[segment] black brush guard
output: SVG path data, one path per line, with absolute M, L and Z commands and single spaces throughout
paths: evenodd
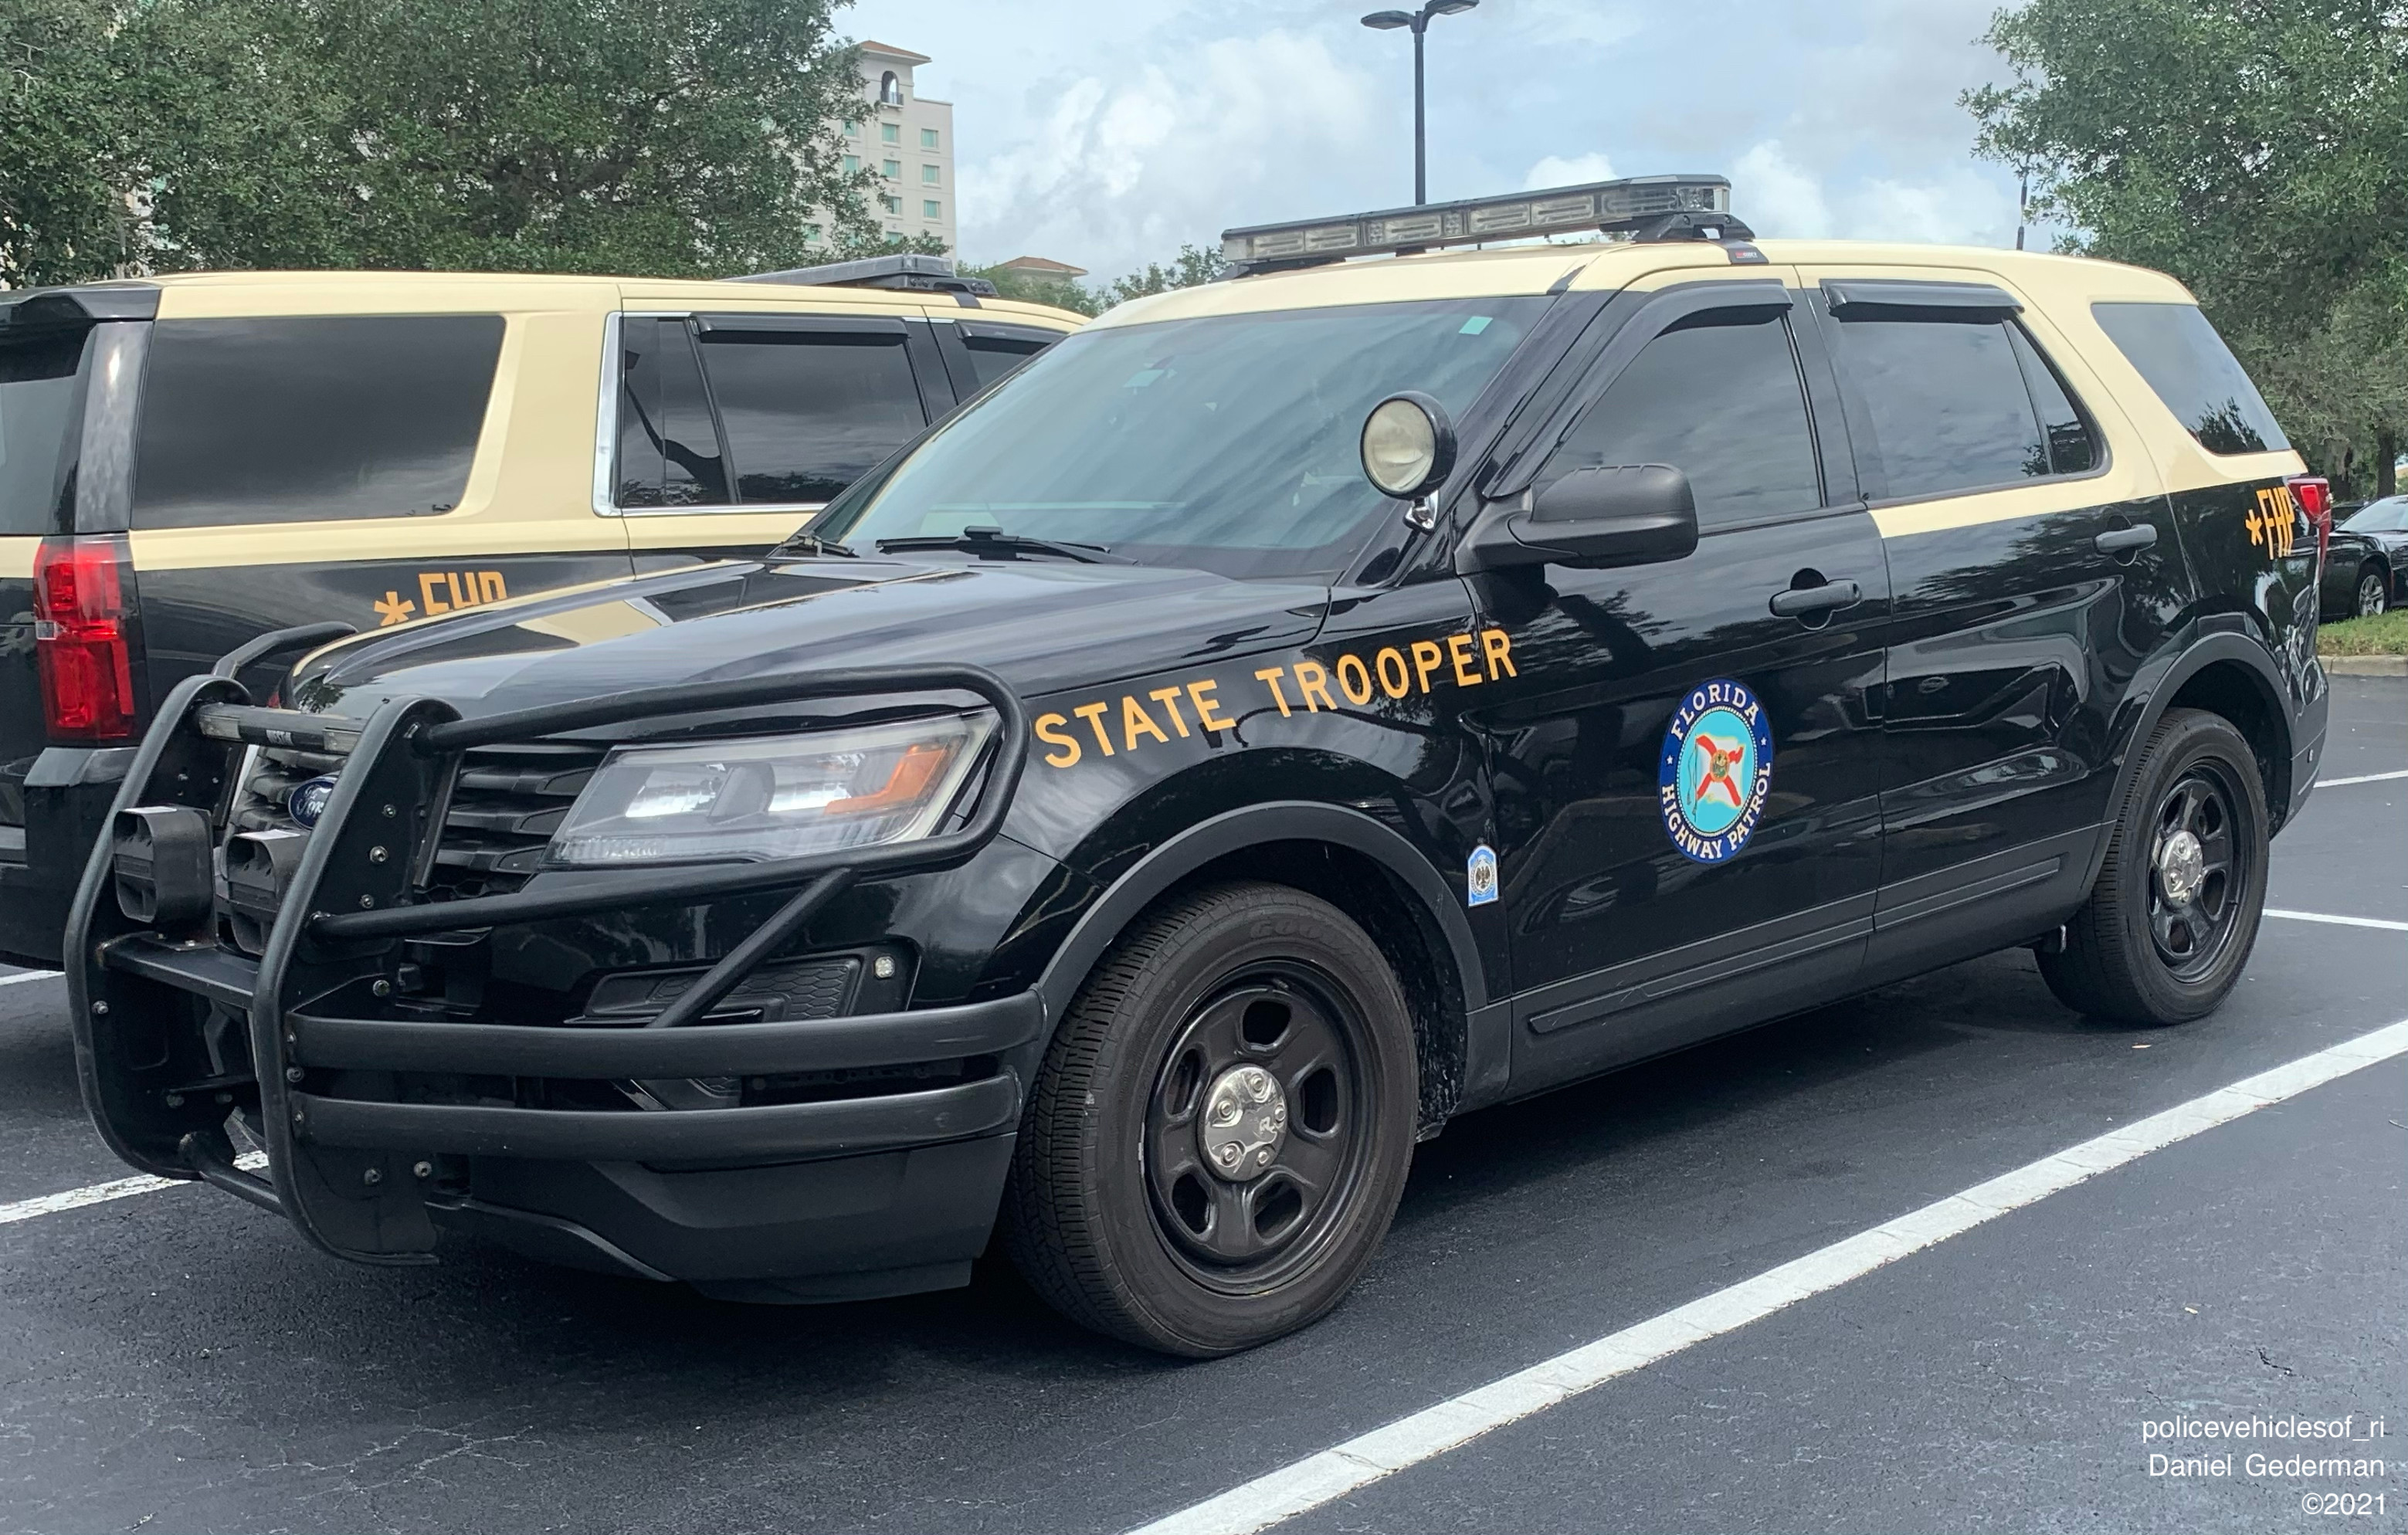
M 854 882 L 958 866 L 993 840 L 1025 763 L 1027 720 L 1017 695 L 985 668 L 959 666 L 831 671 L 654 689 L 470 719 L 432 697 L 394 697 L 363 721 L 255 706 L 226 668 L 177 685 L 145 738 L 112 811 L 185 806 L 208 815 L 216 835 L 247 745 L 301 748 L 348 756 L 256 961 L 218 944 L 215 914 L 183 931 L 163 931 L 125 915 L 115 892 L 112 837 L 104 837 L 83 873 L 64 947 L 79 1076 L 89 1110 L 110 1146 L 136 1168 L 168 1178 L 205 1181 L 289 1217 L 316 1243 L 343 1257 L 377 1263 L 430 1262 L 437 1233 L 427 1212 L 426 1158 L 441 1155 L 605 1161 L 795 1159 L 877 1151 L 999 1133 L 1017 1123 L 1022 1086 L 1012 1070 L 929 1090 L 788 1104 L 626 1112 L 406 1100 L 408 1074 L 606 1080 L 770 1075 L 1001 1056 L 1037 1038 L 1044 1010 L 1033 992 L 962 1006 L 814 1020 L 692 1026 Z M 557 874 L 513 895 L 426 899 L 452 782 L 465 751 L 652 718 L 752 709 L 843 696 L 971 693 L 996 710 L 1000 724 L 984 768 L 968 781 L 977 807 L 959 828 L 908 843 L 757 863 Z M 660 1013 L 638 1026 L 607 1029 L 380 1017 L 402 938 L 787 889 L 795 895 Z M 238 1167 L 224 1123 L 255 1092 L 267 1155 L 265 1177 Z M 226 1041 L 207 1040 L 210 1026 L 241 1034 L 249 1069 L 225 1069 Z M 286 649 L 328 637 L 317 629 L 283 632 Z M 215 1005 L 198 1028 L 191 996 Z

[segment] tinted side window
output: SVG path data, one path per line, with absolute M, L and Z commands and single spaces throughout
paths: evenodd
M 1836 324 L 1842 370 L 1861 404 L 1857 452 L 1880 466 L 1883 498 L 1910 498 L 2007 483 L 2052 474 L 2049 453 L 2008 325 L 1997 321 L 1870 320 L 1844 320 Z
M 1031 337 L 965 334 L 963 339 L 973 375 L 973 391 L 982 390 L 1014 371 L 1049 344 L 1050 340 Z
M 2009 326 L 2009 336 L 2023 367 L 2027 383 L 2039 412 L 2052 472 L 2058 475 L 2084 474 L 2098 466 L 2100 458 L 2096 436 L 2058 377 L 2019 326 Z
M 616 504 L 626 509 L 726 505 L 729 498 L 720 445 L 687 324 L 682 321 L 631 316 L 622 322 L 622 371 Z
M 2263 399 L 2208 320 L 2195 305 L 2180 303 L 2112 302 L 2091 306 L 2099 323 L 2170 410 L 2209 452 L 2229 454 L 2286 449 L 2290 445 Z
M 72 527 L 72 507 L 66 505 L 77 448 L 79 369 L 89 331 L 78 330 L 43 334 L 0 342 L 0 535 L 42 535 Z
M 901 333 L 710 330 L 702 337 L 705 364 L 735 468 L 738 497 L 745 502 L 817 503 L 830 499 L 860 475 L 890 456 L 926 424 Z
M 2341 525 L 2347 531 L 2364 533 L 2408 530 L 2408 502 L 2393 497 L 2370 503 L 2347 518 Z
M 1586 466 L 1659 463 L 1681 467 L 1690 479 L 1701 528 L 1816 509 L 1822 500 L 1813 434 L 1786 325 L 1775 312 L 1739 309 L 1711 311 L 1684 323 L 1650 342 L 1574 426 L 1547 466 L 1550 475 Z
M 268 318 L 162 321 L 154 324 L 136 438 L 133 517 L 136 528 L 423 515 L 449 510 L 461 500 L 483 421 L 504 328 L 499 315 Z

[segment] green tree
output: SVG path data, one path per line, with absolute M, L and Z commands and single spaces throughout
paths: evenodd
M 1217 250 L 1183 244 L 1170 264 L 1151 263 L 1141 271 L 1090 287 L 1072 280 L 1042 280 L 997 266 L 964 266 L 963 273 L 994 281 L 1001 296 L 1055 307 L 1093 316 L 1129 299 L 1211 281 L 1222 274 L 1226 263 Z
M 132 223 L 122 177 L 124 126 L 112 107 L 123 97 L 122 65 L 113 39 L 116 17 L 107 0 L 7 0 L 0 4 L 0 286 L 26 286 L 107 274 L 127 257 Z
M 103 276 L 119 258 L 124 192 L 148 193 L 133 251 L 156 268 L 393 267 L 713 275 L 797 265 L 890 245 L 866 209 L 871 176 L 842 171 L 836 124 L 859 100 L 856 56 L 831 30 L 836 0 L 7 0 L 0 34 L 20 66 L 0 106 L 0 273 L 14 282 Z
M 1106 307 L 1139 297 L 1209 282 L 1220 277 L 1227 264 L 1217 248 L 1202 248 L 1183 243 L 1168 267 L 1151 262 L 1143 271 L 1118 279 L 1106 291 Z
M 2337 6 L 2314 0 L 2037 0 L 1996 16 L 1986 38 L 2011 65 L 2011 83 L 1967 93 L 1987 156 L 2031 173 L 2038 213 L 2077 230 L 2067 248 L 2166 270 L 2186 281 L 2248 366 L 2309 457 L 2329 472 L 2408 423 L 2399 361 L 2408 339 L 2408 17 L 2396 5 Z
M 984 279 L 994 283 L 1000 297 L 1050 306 L 1090 316 L 1100 313 L 1108 302 L 1102 293 L 1069 279 L 1048 280 L 1033 278 L 1023 272 L 994 265 L 964 265 L 958 268 L 963 276 Z

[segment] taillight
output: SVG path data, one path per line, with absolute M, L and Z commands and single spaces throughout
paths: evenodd
M 2328 552 L 2333 519 L 2329 481 L 2325 477 L 2300 476 L 2287 479 L 2286 483 L 2298 504 L 2309 518 L 2315 530 L 2317 556 L 2320 569 Z
M 36 647 L 48 732 L 53 741 L 79 743 L 121 742 L 135 737 L 136 722 L 129 609 L 122 569 L 123 552 L 122 541 L 101 537 L 46 538 L 38 549 L 33 576 Z

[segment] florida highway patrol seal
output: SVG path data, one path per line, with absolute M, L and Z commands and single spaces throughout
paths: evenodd
M 1670 838 L 1681 854 L 1697 862 L 1713 865 L 1734 856 L 1748 843 L 1761 818 L 1771 781 L 1773 744 L 1770 724 L 1759 699 L 1745 686 L 1736 681 L 1717 680 L 1699 684 L 1682 698 L 1665 737 L 1659 768 L 1660 811 Z

